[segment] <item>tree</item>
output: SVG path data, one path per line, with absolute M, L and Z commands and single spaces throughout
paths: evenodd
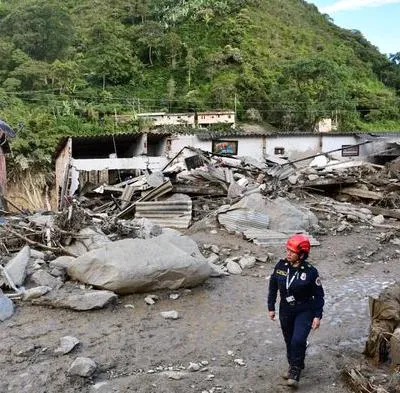
M 92 31 L 86 47 L 91 48 L 85 52 L 82 61 L 87 71 L 89 79 L 95 80 L 97 82 L 101 81 L 104 90 L 108 81 L 114 85 L 128 83 L 137 73 L 141 72 L 141 63 L 135 55 L 131 43 L 124 36 L 125 30 L 123 26 L 115 23 L 111 24 L 105 21 L 101 21 Z
M 324 117 L 331 117 L 332 112 L 340 109 L 344 109 L 348 110 L 346 99 L 346 90 L 348 85 L 349 75 L 344 68 L 340 66 L 332 60 L 317 56 L 314 57 L 291 61 L 285 64 L 283 68 L 282 73 L 273 87 L 272 100 L 270 111 L 269 119 L 286 129 L 314 130 L 316 124 Z
M 55 2 L 50 1 L 42 1 L 28 5 L 24 5 L 14 10 L 0 22 L 0 31 L 11 38 L 16 47 L 20 48 L 35 60 L 53 60 L 61 56 L 72 41 L 73 35 L 73 28 L 71 19 L 66 9 Z
M 160 48 L 161 48 L 164 38 L 164 34 L 163 27 L 158 23 L 153 21 L 149 21 L 142 25 L 138 30 L 138 35 L 139 37 L 138 42 L 143 45 L 146 49 L 148 53 L 148 60 L 150 65 L 153 65 L 153 52 Z
M 165 39 L 163 40 L 165 48 L 167 52 L 167 56 L 170 61 L 171 67 L 174 71 L 176 69 L 177 61 L 177 57 L 180 51 L 182 46 L 182 42 L 178 34 L 174 32 L 169 32 L 165 35 Z
M 52 64 L 50 68 L 50 75 L 51 83 L 52 87 L 56 87 L 60 89 L 60 93 L 66 90 L 72 93 L 78 85 L 83 86 L 84 82 L 80 77 L 80 70 L 78 64 L 74 61 L 67 61 L 63 62 L 59 60 L 55 60 Z

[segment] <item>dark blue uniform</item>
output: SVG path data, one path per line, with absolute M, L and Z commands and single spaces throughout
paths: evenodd
M 279 317 L 283 334 L 285 340 L 287 351 L 287 356 L 290 367 L 295 368 L 299 370 L 304 368 L 304 361 L 308 335 L 311 329 L 312 321 L 315 317 L 322 319 L 324 300 L 324 293 L 317 269 L 307 262 L 303 260 L 298 267 L 294 267 L 285 259 L 281 259 L 276 265 L 270 279 L 269 285 L 268 306 L 268 311 L 275 311 L 275 306 L 278 290 L 280 295 Z

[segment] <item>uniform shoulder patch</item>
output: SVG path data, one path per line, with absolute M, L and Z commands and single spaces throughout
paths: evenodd
M 315 281 L 315 283 L 317 286 L 321 286 L 322 285 L 320 277 L 318 276 Z

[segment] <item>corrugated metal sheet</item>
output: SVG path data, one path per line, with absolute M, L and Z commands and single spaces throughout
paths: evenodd
M 294 229 L 289 232 L 278 232 L 271 230 L 264 230 L 250 229 L 243 232 L 244 236 L 248 239 L 253 241 L 255 244 L 262 245 L 280 246 L 284 246 L 288 238 L 295 233 L 302 233 L 308 236 L 310 240 L 311 245 L 314 246 L 320 245 L 320 243 L 308 233 L 303 231 Z
M 319 245 L 318 241 L 310 235 L 300 229 L 295 229 L 283 232 L 279 232 L 268 229 L 269 225 L 269 218 L 267 214 L 250 210 L 239 209 L 237 210 L 232 210 L 218 214 L 218 221 L 229 231 L 241 232 L 247 239 L 252 240 L 255 244 L 264 245 L 284 245 L 288 238 L 295 233 L 305 233 L 310 239 L 311 245 Z
M 266 213 L 258 212 L 250 210 L 238 209 L 240 210 L 231 210 L 225 213 L 218 214 L 218 220 L 228 231 L 243 232 L 251 228 L 261 230 L 267 230 L 269 225 L 269 218 Z
M 274 165 L 276 166 L 268 167 L 265 171 L 266 173 L 271 176 L 280 180 L 284 180 L 296 172 L 295 168 L 291 166 L 286 166 Z
M 140 218 L 144 217 L 161 226 L 166 227 L 180 229 L 185 229 L 189 227 L 192 219 L 192 200 L 188 200 L 173 200 L 154 202 L 136 202 L 136 209 L 135 218 Z

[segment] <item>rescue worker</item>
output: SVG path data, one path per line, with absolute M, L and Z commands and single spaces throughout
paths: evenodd
M 268 308 L 270 320 L 275 320 L 275 306 L 278 290 L 280 295 L 279 318 L 284 339 L 286 344 L 287 358 L 289 365 L 288 373 L 283 376 L 287 381 L 287 385 L 296 388 L 299 383 L 301 370 L 304 369 L 304 363 L 308 336 L 311 331 L 319 328 L 323 312 L 324 300 L 324 292 L 317 269 L 307 262 L 310 249 L 310 242 L 307 236 L 300 234 L 295 234 L 289 238 L 286 244 L 286 258 L 278 261 L 270 278 L 268 298 Z

